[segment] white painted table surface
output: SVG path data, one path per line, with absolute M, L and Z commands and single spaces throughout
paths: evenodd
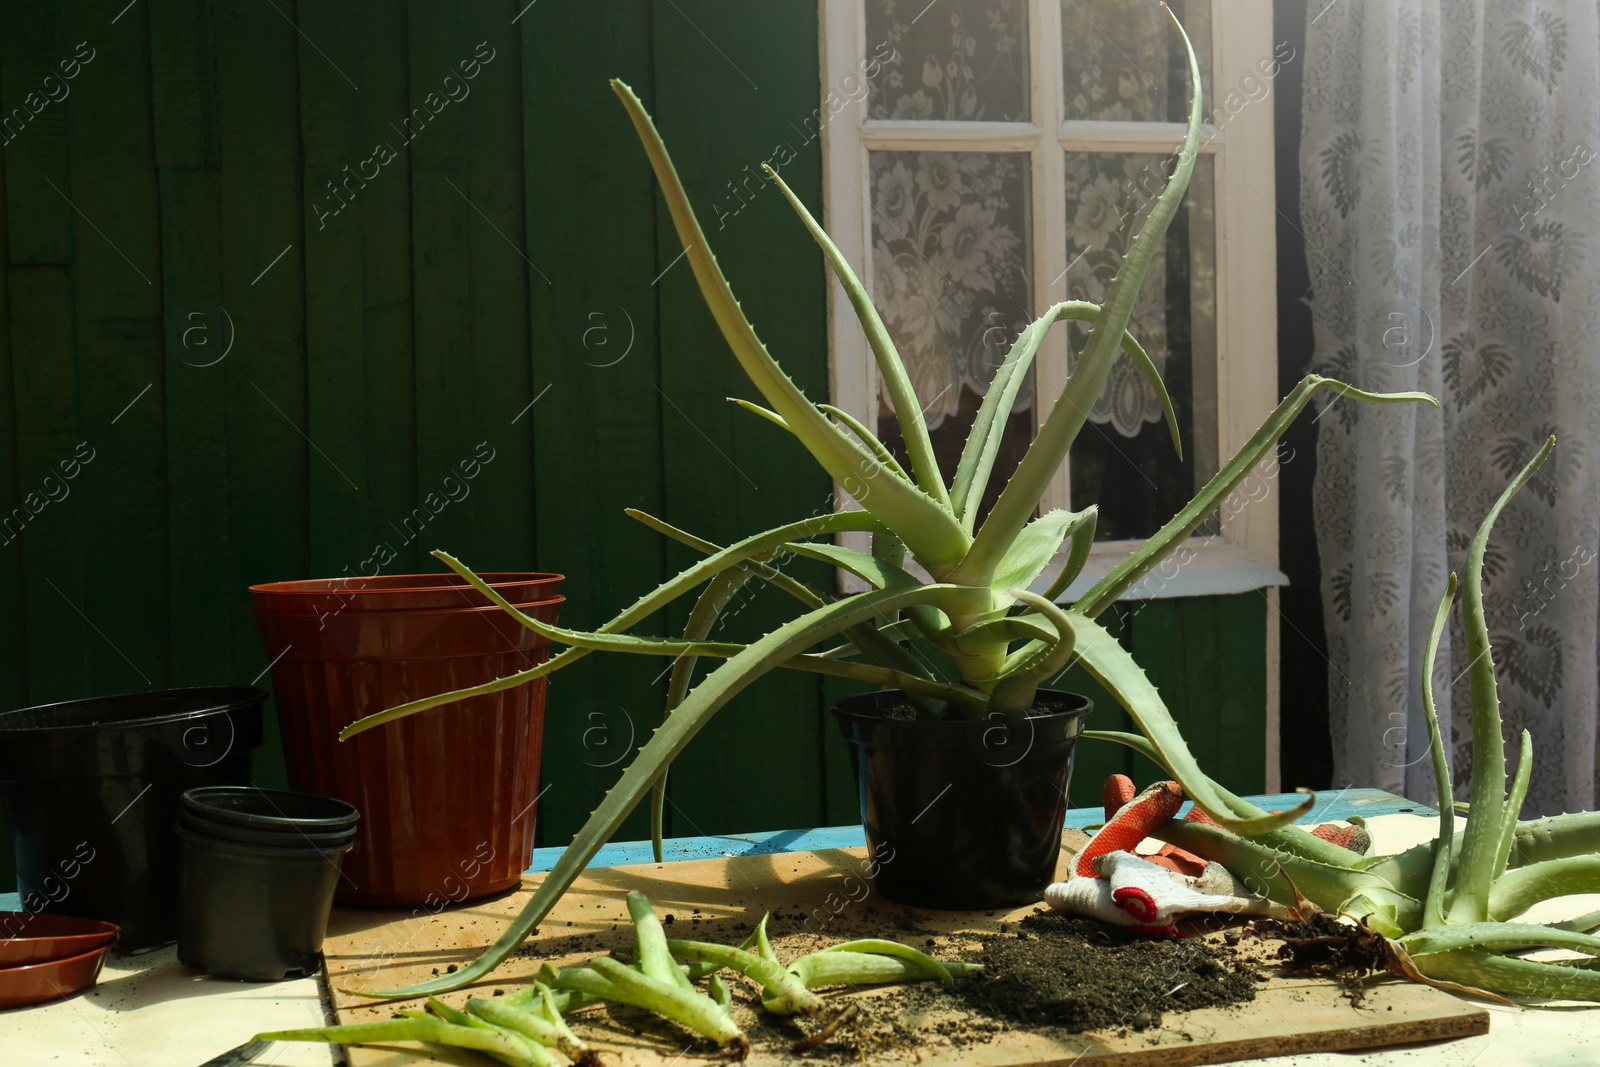
M 324 1025 L 320 979 L 310 977 L 273 983 L 251 983 L 206 977 L 179 964 L 173 945 L 146 954 L 108 958 L 97 985 L 84 993 L 47 1003 L 0 1012 L 0 1067 L 196 1067 L 242 1043 L 261 1031 Z M 335 1062 L 332 1049 L 322 1045 L 275 1043 L 253 1062 L 276 1067 L 326 1067 Z
M 203 977 L 178 965 L 173 947 L 139 956 L 109 959 L 97 988 L 65 1000 L 0 1013 L 0 1067 L 195 1067 L 264 1030 L 321 1025 L 325 1021 L 319 981 L 309 978 L 268 984 L 239 982 Z M 1511 1008 L 1488 1005 L 1493 1024 L 1488 1035 L 1423 1046 L 1240 1061 L 1243 1067 L 1349 1067 L 1357 1063 L 1380 1067 L 1546 1067 L 1600 1064 L 1600 1009 L 1560 1010 Z M 1408 815 L 1381 815 L 1368 821 L 1380 850 L 1391 853 L 1432 837 L 1437 819 Z M 278 1043 L 254 1062 L 275 1067 L 325 1067 L 335 1061 L 331 1050 L 319 1045 Z M 1600 908 L 1600 896 L 1575 898 L 1558 914 L 1537 917 L 1562 918 Z

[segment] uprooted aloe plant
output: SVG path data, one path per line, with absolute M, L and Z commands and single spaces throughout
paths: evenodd
M 1493 523 L 1518 490 L 1536 473 L 1556 444 L 1552 437 L 1517 475 L 1487 515 L 1472 541 L 1466 565 L 1462 616 L 1472 708 L 1472 778 L 1467 825 L 1458 840 L 1449 767 L 1438 723 L 1432 684 L 1433 663 L 1458 587 L 1453 573 L 1433 621 L 1423 676 L 1422 695 L 1441 810 L 1439 837 L 1402 853 L 1351 860 L 1351 853 L 1289 826 L 1246 840 L 1225 829 L 1174 821 L 1156 835 L 1226 866 L 1255 889 L 1290 905 L 1302 896 L 1320 909 L 1349 914 L 1390 939 L 1393 968 L 1416 979 L 1507 998 L 1600 1000 L 1600 938 L 1590 935 L 1600 924 L 1600 912 L 1558 924 L 1517 921 L 1535 903 L 1571 895 L 1600 892 L 1600 813 L 1586 812 L 1519 822 L 1532 770 L 1532 737 L 1524 730 L 1517 766 L 1508 791 L 1502 724 L 1481 586 L 1485 552 Z M 1122 742 L 1160 762 L 1164 751 L 1140 735 L 1088 730 L 1084 735 Z M 1553 963 L 1524 958 L 1523 952 L 1557 948 L 1582 953 L 1583 959 Z M 1260 810 L 1231 795 L 1227 798 L 1235 815 L 1257 818 Z
M 1187 51 L 1193 92 L 1186 133 L 1167 186 L 1152 206 L 1101 306 L 1074 301 L 1055 305 L 1021 334 L 995 375 L 951 479 L 939 470 L 910 379 L 869 296 L 841 253 L 775 172 L 768 172 L 821 248 L 866 332 L 906 445 L 907 471 L 866 427 L 839 409 L 809 401 L 769 355 L 735 301 L 651 119 L 628 87 L 612 82 L 644 144 L 702 293 L 737 360 L 770 406 L 762 412 L 793 434 L 863 509 L 816 516 L 719 547 L 648 516 L 634 516 L 707 555 L 592 633 L 550 626 L 518 612 L 455 559 L 435 553 L 519 622 L 567 648 L 541 666 L 483 685 L 413 702 L 366 718 L 344 730 L 343 737 L 451 701 L 507 689 L 549 674 L 596 650 L 675 657 L 665 721 L 630 764 L 502 938 L 476 961 L 455 973 L 392 994 L 407 995 L 460 987 L 489 972 L 524 940 L 648 791 L 656 790 L 652 827 L 659 855 L 661 788 L 668 766 L 714 714 L 752 682 L 776 667 L 858 679 L 902 690 L 927 717 L 1024 716 L 1031 711 L 1037 689 L 1075 658 L 1123 704 L 1190 796 L 1221 824 L 1245 834 L 1292 822 L 1297 813 L 1239 815 L 1233 800 L 1202 774 L 1159 695 L 1114 636 L 1094 620 L 1188 537 L 1252 471 L 1318 390 L 1367 401 L 1434 401 L 1422 393 L 1372 394 L 1314 374 L 1303 380 L 1232 459 L 1153 537 L 1099 580 L 1069 611 L 1054 602 L 1084 567 L 1093 539 L 1097 510 L 1035 512 L 1120 355 L 1133 359 L 1160 399 L 1177 444 L 1175 415 L 1155 367 L 1126 329 L 1144 275 L 1186 189 L 1196 158 L 1202 115 L 1197 60 L 1174 19 Z M 1019 465 L 981 524 L 976 520 L 1013 404 L 1047 330 L 1063 319 L 1091 323 L 1087 342 L 1067 383 Z M 769 583 L 798 599 L 803 611 L 749 645 L 706 640 L 735 591 L 754 579 Z M 770 565 L 777 555 L 817 558 L 866 582 L 867 590 L 834 601 Z M 681 638 L 661 639 L 626 633 L 670 602 L 703 586 Z M 912 631 L 945 656 L 953 682 L 933 674 L 899 644 Z M 848 531 L 871 533 L 871 554 L 810 540 Z M 1065 548 L 1065 565 L 1044 596 L 1028 590 Z M 689 692 L 698 659 L 724 660 Z M 907 554 L 933 579 L 925 583 L 903 567 Z M 842 642 L 818 654 L 811 649 L 832 638 Z
M 650 1010 L 724 1046 L 738 1059 L 749 1053 L 749 1040 L 730 1015 L 731 996 L 716 972 L 728 968 L 761 984 L 763 1008 L 776 1014 L 832 1018 L 840 1014 L 812 990 L 826 986 L 881 984 L 930 979 L 949 981 L 982 968 L 966 963 L 943 964 L 909 946 L 878 940 L 847 942 L 802 958 L 785 968 L 775 955 L 766 932 L 768 917 L 764 916 L 749 939 L 739 947 L 668 938 L 647 897 L 631 891 L 626 900 L 636 931 L 637 957 L 631 965 L 602 956 L 581 967 L 540 970 L 540 985 L 592 1001 L 605 999 Z M 708 981 L 708 993 L 701 993 L 692 983 L 703 976 Z M 698 962 L 686 968 L 678 963 L 678 956 Z
M 539 983 L 513 1001 L 468 1000 L 468 1012 L 461 1012 L 430 996 L 427 1010 L 406 1009 L 399 1012 L 400 1019 L 257 1034 L 257 1041 L 313 1042 L 344 1045 L 366 1045 L 408 1041 L 474 1050 L 513 1067 L 560 1067 L 562 1061 L 550 1050 L 559 1050 L 577 1067 L 599 1067 L 599 1056 L 571 1031 L 563 1019 L 562 1010 L 583 1004 L 581 999 Z

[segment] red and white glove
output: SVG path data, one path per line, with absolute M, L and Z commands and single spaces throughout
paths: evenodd
M 1172 818 L 1183 805 L 1184 795 L 1176 782 L 1161 782 L 1135 796 L 1132 780 L 1121 774 L 1109 777 L 1101 795 L 1107 811 L 1107 822 L 1078 856 L 1071 879 L 1047 887 L 1044 898 L 1051 910 L 1085 915 L 1151 936 L 1178 937 L 1175 921 L 1184 914 L 1214 912 L 1287 917 L 1289 909 L 1253 894 L 1225 867 L 1168 844 L 1151 856 L 1140 856 L 1134 851 L 1145 838 Z M 1365 830 L 1329 825 L 1314 827 L 1312 833 L 1358 852 L 1365 851 Z M 1197 806 L 1186 816 L 1186 821 L 1212 822 Z

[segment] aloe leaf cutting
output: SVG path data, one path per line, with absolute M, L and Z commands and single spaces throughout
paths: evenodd
M 613 87 L 637 132 L 702 295 L 737 361 L 763 402 L 754 413 L 791 433 L 860 509 L 820 515 L 718 547 L 659 521 L 637 516 L 706 555 L 602 626 L 589 632 L 539 623 L 499 599 L 458 561 L 439 555 L 491 596 L 491 600 L 565 649 L 533 670 L 467 690 L 428 697 L 359 720 L 343 738 L 423 710 L 549 675 L 598 651 L 681 657 L 668 714 L 584 825 L 507 931 L 473 963 L 450 975 L 381 995 L 407 996 L 461 987 L 481 978 L 518 947 L 708 720 L 759 676 L 777 668 L 844 676 L 902 689 L 924 718 L 1019 718 L 1032 714 L 1040 687 L 1078 656 L 1126 707 L 1163 762 L 1218 824 L 1244 835 L 1280 832 L 1298 814 L 1249 811 L 1204 777 L 1164 703 L 1094 618 L 1175 550 L 1265 456 L 1319 388 L 1366 402 L 1434 402 L 1421 393 L 1369 394 L 1331 379 L 1308 377 L 1191 503 L 1069 609 L 1053 602 L 1086 564 L 1094 535 L 1094 509 L 1073 513 L 1047 510 L 1037 518 L 1048 485 L 1066 458 L 1117 359 L 1130 358 L 1156 390 L 1177 445 L 1176 420 L 1164 386 L 1145 351 L 1126 331 L 1142 281 L 1177 210 L 1199 153 L 1201 76 L 1191 44 L 1174 16 L 1171 25 L 1185 49 L 1192 90 L 1183 140 L 1170 179 L 1142 222 L 1099 306 L 1075 301 L 1052 306 L 1016 340 L 983 403 L 955 471 L 940 471 L 902 358 L 853 268 L 787 185 L 770 175 L 842 284 L 870 343 L 905 443 L 906 462 L 900 463 L 860 420 L 806 396 L 782 370 L 738 305 L 653 122 L 632 89 L 613 81 Z M 1047 330 L 1066 320 L 1091 324 L 1086 344 L 1045 422 L 986 517 L 979 508 L 991 486 L 1000 435 Z M 797 614 L 761 638 L 740 643 L 713 640 L 706 621 L 719 594 L 702 589 L 736 568 L 791 593 Z M 862 578 L 869 588 L 829 602 L 780 572 L 789 554 L 817 559 Z M 634 628 L 678 598 L 712 596 L 690 629 L 667 637 L 634 633 Z M 937 659 L 936 670 L 909 659 L 899 642 L 906 624 Z M 818 541 L 848 531 L 871 532 L 871 555 Z M 1061 569 L 1047 597 L 1030 588 L 1059 560 Z M 930 580 L 913 577 L 907 556 Z

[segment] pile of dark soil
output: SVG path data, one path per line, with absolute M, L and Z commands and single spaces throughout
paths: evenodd
M 1253 1001 L 1258 983 L 1268 980 L 1255 963 L 1231 945 L 1205 937 L 1153 941 L 1087 919 L 1037 912 L 1003 933 L 979 936 L 984 971 L 948 986 L 929 983 L 916 985 L 911 996 L 954 998 L 969 1010 L 991 1018 L 1073 1032 L 1109 1030 L 1143 1030 L 1160 1024 L 1163 1014 Z

